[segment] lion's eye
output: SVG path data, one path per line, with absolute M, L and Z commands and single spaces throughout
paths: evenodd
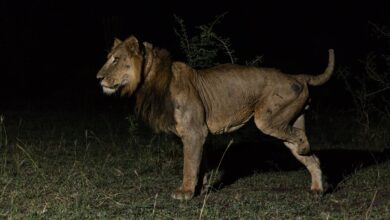
M 119 61 L 119 57 L 114 57 L 113 62 L 111 63 L 115 64 Z

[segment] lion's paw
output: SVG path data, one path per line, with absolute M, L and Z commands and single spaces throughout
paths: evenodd
M 314 198 L 318 198 L 319 199 L 323 197 L 324 195 L 324 191 L 320 189 L 313 189 L 312 188 L 311 193 L 314 197 Z
M 319 198 L 323 197 L 327 189 L 327 183 L 326 181 L 322 181 L 322 184 L 318 185 L 319 184 L 312 184 L 311 189 L 311 193 L 315 196 L 313 197 Z
M 171 196 L 173 199 L 182 200 L 182 201 L 184 200 L 188 200 L 192 198 L 194 194 L 194 192 L 192 191 L 186 191 L 179 189 L 177 190 L 175 190 L 171 195 Z

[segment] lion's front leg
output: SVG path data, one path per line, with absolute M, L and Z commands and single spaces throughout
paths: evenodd
M 189 104 L 184 106 L 177 105 L 175 111 L 176 129 L 177 135 L 181 138 L 183 145 L 184 162 L 183 165 L 183 179 L 182 184 L 177 190 L 173 192 L 172 196 L 174 199 L 185 200 L 191 199 L 194 195 L 196 186 L 198 182 L 198 177 L 202 158 L 203 148 L 204 143 L 206 139 L 208 133 L 208 129 L 204 121 L 203 116 L 199 108 L 192 108 L 197 105 L 190 105 L 194 103 Z
M 198 135 L 190 137 L 182 137 L 183 145 L 184 162 L 183 167 L 183 178 L 182 185 L 176 190 L 172 194 L 172 198 L 180 200 L 186 200 L 191 199 L 194 195 L 196 186 L 198 182 L 198 178 L 200 165 L 202 158 L 203 145 L 205 138 Z
M 170 91 L 172 95 L 174 110 L 174 114 L 176 134 L 181 138 L 183 145 L 184 162 L 183 165 L 183 178 L 182 185 L 171 194 L 174 199 L 184 200 L 191 199 L 194 195 L 196 186 L 198 182 L 198 177 L 202 158 L 203 146 L 208 133 L 208 128 L 206 124 L 205 109 L 196 89 L 193 85 L 191 74 L 194 74 L 193 70 L 188 66 L 184 64 L 177 63 L 172 66 L 173 78 L 170 87 Z

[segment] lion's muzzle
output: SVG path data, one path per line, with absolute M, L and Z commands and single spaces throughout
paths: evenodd
M 128 81 L 127 77 L 124 77 L 124 79 L 118 80 L 115 79 L 108 76 L 109 77 L 103 77 L 99 79 L 101 79 L 100 84 L 102 87 L 104 93 L 109 95 L 114 93 L 118 91 L 121 87 L 128 83 Z
M 107 78 L 102 78 L 101 82 L 100 80 L 100 86 L 101 84 L 104 93 L 107 94 L 112 94 L 116 92 L 119 88 L 122 85 L 114 83 L 113 80 L 111 80 Z

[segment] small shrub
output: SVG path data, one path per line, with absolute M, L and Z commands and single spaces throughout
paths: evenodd
M 345 88 L 351 96 L 353 103 L 353 109 L 359 129 L 356 141 L 368 146 L 377 145 L 386 146 L 389 144 L 390 128 L 390 102 L 388 98 L 390 94 L 390 55 L 382 52 L 378 51 L 369 53 L 364 60 L 361 61 L 361 67 L 362 71 L 353 73 L 349 67 L 339 68 L 337 75 L 341 78 L 345 85 Z M 384 36 L 388 39 L 390 35 L 383 27 L 376 26 L 376 32 Z
M 211 23 L 203 25 L 198 26 L 199 33 L 195 35 L 191 36 L 189 35 L 183 19 L 175 15 L 174 17 L 178 25 L 178 29 L 175 28 L 175 32 L 179 39 L 181 49 L 185 55 L 187 60 L 188 64 L 195 68 L 204 68 L 212 66 L 217 64 L 221 62 L 227 62 L 234 63 L 238 60 L 234 55 L 234 51 L 235 50 L 231 49 L 230 39 L 226 37 L 223 37 L 216 33 L 214 29 L 216 25 L 220 23 L 222 19 L 226 14 L 227 13 L 217 16 Z M 222 56 L 225 59 L 221 59 Z

